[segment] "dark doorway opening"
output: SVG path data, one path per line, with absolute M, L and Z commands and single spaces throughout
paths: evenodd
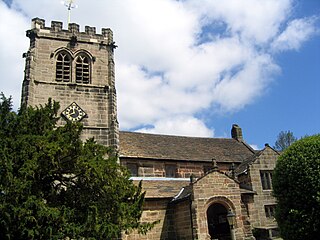
M 214 203 L 208 208 L 207 212 L 208 230 L 211 237 L 211 239 L 224 240 L 229 240 L 231 239 L 230 230 L 229 224 L 227 220 L 227 215 L 228 211 L 226 207 L 223 205 L 219 203 Z

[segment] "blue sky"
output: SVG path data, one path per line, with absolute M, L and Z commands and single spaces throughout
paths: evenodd
M 118 47 L 115 53 L 116 61 L 116 76 L 118 95 L 118 115 L 121 129 L 157 133 L 195 136 L 230 137 L 231 124 L 236 123 L 242 127 L 245 140 L 250 144 L 260 148 L 266 143 L 273 145 L 279 132 L 283 130 L 291 130 L 296 137 L 320 133 L 320 0 L 270 0 L 266 1 L 252 0 L 229 0 L 225 1 L 211 0 L 121 0 L 90 1 L 76 0 L 77 7 L 72 12 L 72 21 L 78 23 L 83 30 L 85 25 L 96 26 L 98 33 L 102 27 L 112 27 Z M 20 0 L 6 1 L 0 0 L 0 52 L 1 71 L 0 90 L 14 98 L 15 108 L 19 106 L 24 64 L 21 54 L 28 49 L 28 40 L 25 36 L 25 32 L 30 26 L 30 22 L 33 17 L 45 18 L 47 27 L 52 20 L 63 21 L 66 29 L 67 10 L 58 0 Z
M 276 55 L 275 59 L 281 68 L 281 72 L 270 86 L 266 94 L 240 111 L 233 114 L 219 115 L 216 120 L 209 123 L 214 125 L 217 130 L 215 134 L 222 135 L 225 131 L 228 135 L 229 127 L 232 123 L 238 123 L 244 130 L 244 136 L 248 142 L 259 142 L 259 147 L 263 147 L 263 143 L 268 143 L 273 146 L 277 135 L 281 131 L 291 130 L 297 138 L 309 135 L 320 133 L 320 39 L 318 35 L 305 42 L 299 51 L 291 51 Z M 319 14 L 320 10 L 320 1 L 312 0 L 300 7 L 301 9 L 298 14 L 308 13 L 311 14 Z

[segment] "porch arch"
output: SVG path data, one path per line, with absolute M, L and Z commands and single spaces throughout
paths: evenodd
M 228 222 L 227 219 L 227 215 L 229 211 L 229 210 L 234 211 L 234 205 L 230 200 L 225 197 L 213 197 L 207 202 L 206 207 L 206 215 L 207 219 L 208 233 L 211 239 L 225 240 L 229 240 L 231 235 L 230 231 L 230 227 Z

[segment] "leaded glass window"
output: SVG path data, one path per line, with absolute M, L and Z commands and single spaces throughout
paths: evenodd
M 135 163 L 127 163 L 127 167 L 132 177 L 134 177 L 138 176 L 138 165 Z
M 267 218 L 274 218 L 275 216 L 275 209 L 276 205 L 265 205 L 265 214 Z
M 260 172 L 260 176 L 263 190 L 271 190 L 272 188 L 272 171 L 268 170 L 261 170 Z
M 175 165 L 165 165 L 165 177 L 171 178 L 175 178 L 177 174 L 177 166 Z

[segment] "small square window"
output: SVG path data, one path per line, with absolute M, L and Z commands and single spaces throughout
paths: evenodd
M 127 165 L 126 165 L 129 171 L 133 177 L 138 176 L 138 165 L 135 163 L 127 163 Z
M 176 173 L 177 169 L 176 165 L 165 165 L 165 176 L 169 178 L 174 178 L 176 177 Z
M 276 205 L 267 205 L 263 206 L 265 207 L 265 214 L 267 218 L 274 218 L 275 216 L 275 209 Z

